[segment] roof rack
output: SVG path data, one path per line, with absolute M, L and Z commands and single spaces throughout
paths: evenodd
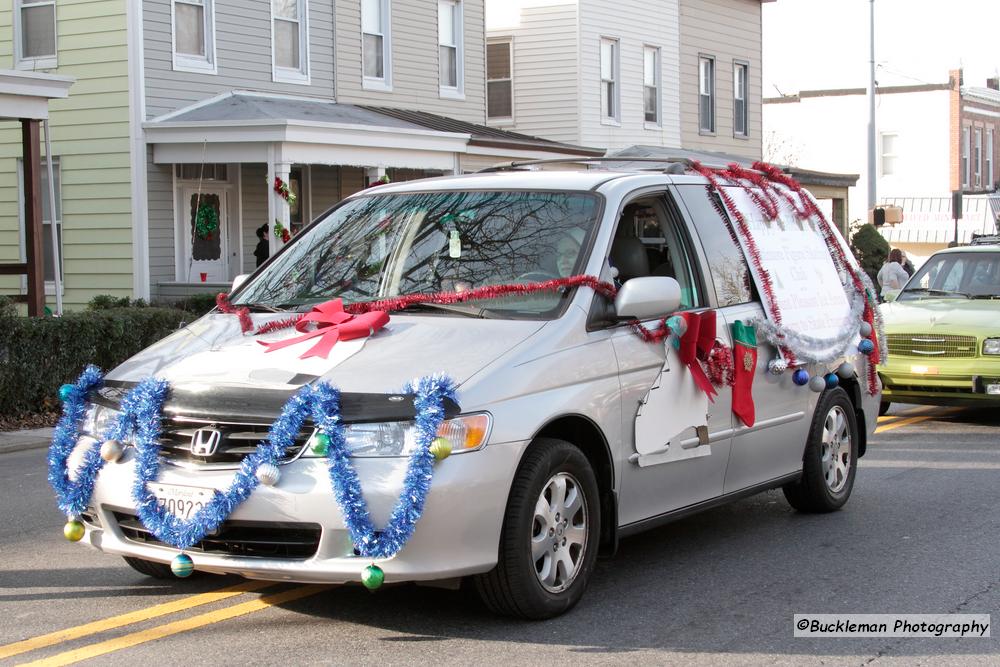
M 550 164 L 579 164 L 617 162 L 633 162 L 668 163 L 668 167 L 661 169 L 647 169 L 669 174 L 683 174 L 687 168 L 691 168 L 695 161 L 684 157 L 640 157 L 618 156 L 606 156 L 602 157 L 556 158 L 517 161 L 513 161 L 508 164 L 495 165 L 478 170 L 476 173 L 487 173 L 505 171 L 527 170 L 527 167 Z M 719 165 L 705 165 L 715 167 L 725 168 Z
M 1000 234 L 981 234 L 973 233 L 971 238 L 970 245 L 1000 245 Z

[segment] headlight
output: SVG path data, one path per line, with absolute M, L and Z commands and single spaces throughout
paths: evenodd
M 983 355 L 1000 355 L 1000 338 L 989 338 L 984 340 L 983 345 Z
M 120 412 L 111 408 L 95 404 L 91 404 L 86 413 L 84 421 L 81 427 L 81 432 L 85 434 L 93 436 L 99 439 L 103 438 L 105 432 L 119 416 Z
M 397 457 L 410 455 L 416 447 L 418 433 L 413 422 L 354 423 L 345 427 L 344 433 L 347 449 L 353 457 Z M 474 414 L 443 421 L 436 434 L 447 439 L 452 443 L 452 455 L 480 449 L 486 442 L 490 426 L 490 416 L 485 414 Z M 321 446 L 321 441 L 314 436 L 308 443 L 308 448 L 302 456 L 309 457 L 321 457 L 326 455 L 325 448 Z

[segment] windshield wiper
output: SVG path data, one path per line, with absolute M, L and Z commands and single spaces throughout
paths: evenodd
M 921 288 L 909 288 L 902 291 L 905 292 L 916 292 L 937 295 L 957 295 L 966 298 L 971 298 L 970 295 L 963 292 L 919 287 Z
M 1000 294 L 973 294 L 968 298 L 975 299 L 1000 299 Z
M 442 304 L 427 302 L 419 302 L 407 306 L 402 312 L 408 312 L 432 310 L 438 310 L 474 318 L 487 319 L 487 310 L 479 307 L 455 304 Z

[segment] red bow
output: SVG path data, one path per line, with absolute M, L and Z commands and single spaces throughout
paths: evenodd
M 275 342 L 257 341 L 267 347 L 266 352 L 277 350 L 320 336 L 320 340 L 302 355 L 301 359 L 317 356 L 327 358 L 333 346 L 340 340 L 350 340 L 372 335 L 390 321 L 387 312 L 374 310 L 355 316 L 344 311 L 342 299 L 338 298 L 318 305 L 298 320 L 294 328 L 303 334 L 294 338 Z M 307 329 L 309 322 L 317 322 L 317 328 L 311 331 Z
M 701 359 L 707 361 L 709 353 L 714 345 L 716 337 L 716 313 L 713 309 L 699 313 L 685 312 L 681 314 L 687 326 L 684 334 L 680 339 L 679 356 L 682 362 L 687 365 L 697 386 L 714 402 L 714 396 L 718 394 L 698 360 Z

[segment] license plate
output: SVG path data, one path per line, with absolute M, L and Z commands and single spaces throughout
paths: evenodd
M 931 366 L 915 365 L 911 365 L 911 371 L 913 374 L 928 375 L 936 375 L 940 373 L 938 367 Z
M 160 505 L 168 512 L 183 520 L 189 519 L 198 511 L 205 506 L 212 500 L 214 493 L 211 489 L 156 483 L 150 483 L 149 488 L 158 500 Z

